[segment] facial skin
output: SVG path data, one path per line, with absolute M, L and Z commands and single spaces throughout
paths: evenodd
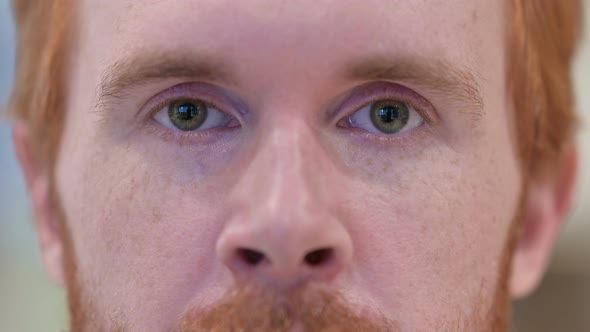
M 66 123 L 55 171 L 54 203 L 49 203 L 49 185 L 38 184 L 33 192 L 46 264 L 54 276 L 68 284 L 77 330 L 159 331 L 238 326 L 248 320 L 257 327 L 268 317 L 284 317 L 282 323 L 263 325 L 270 328 L 384 329 L 407 331 L 505 330 L 508 294 L 526 294 L 538 282 L 567 203 L 546 206 L 540 203 L 569 202 L 570 176 L 564 186 L 539 186 L 527 199 L 516 153 L 513 112 L 506 90 L 505 19 L 503 2 L 482 0 L 366 1 L 169 1 L 83 0 L 77 9 L 77 41 L 72 55 Z M 347 121 L 365 107 L 381 101 L 398 101 L 412 107 L 410 126 L 398 134 L 381 134 L 367 121 Z M 189 99 L 215 105 L 208 114 L 229 120 L 200 131 L 183 132 L 166 122 L 168 104 Z M 517 220 L 547 220 L 516 250 L 514 274 L 510 275 L 511 239 Z M 227 293 L 242 293 L 228 298 L 229 307 L 211 307 Z M 325 307 L 324 326 L 310 314 Z M 20 157 L 26 169 L 26 147 L 20 147 Z M 218 308 L 204 324 L 203 314 L 212 308 Z

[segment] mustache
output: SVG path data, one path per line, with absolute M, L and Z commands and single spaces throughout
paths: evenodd
M 344 331 L 357 331 L 377 332 L 388 331 L 395 332 L 400 331 L 396 323 L 387 319 L 382 314 L 374 314 L 362 313 L 352 308 L 339 293 L 317 286 L 306 286 L 305 290 L 291 291 L 287 293 L 278 293 L 261 288 L 245 287 L 240 287 L 226 293 L 222 299 L 204 309 L 193 309 L 186 312 L 178 325 L 172 332 L 187 332 L 206 331 L 211 332 L 244 331 L 255 331 L 259 332 L 274 331 L 322 331 L 329 332 Z

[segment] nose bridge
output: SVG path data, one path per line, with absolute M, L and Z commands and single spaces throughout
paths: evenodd
M 302 213 L 318 213 L 316 206 L 326 203 L 321 190 L 323 183 L 327 181 L 327 170 L 329 162 L 321 146 L 317 136 L 309 125 L 302 120 L 289 119 L 278 126 L 268 126 L 274 128 L 264 137 L 260 141 L 254 158 L 241 184 L 241 190 L 248 192 L 248 200 L 251 206 L 266 210 L 258 211 L 257 215 L 267 215 L 272 218 L 277 214 L 281 214 L 283 218 L 290 216 L 297 218 L 302 218 Z M 259 201 L 256 205 L 255 201 Z
M 279 211 L 290 208 L 295 210 L 290 212 L 309 212 L 313 210 L 311 203 L 321 201 L 317 186 L 321 180 L 323 156 L 314 135 L 304 123 L 294 123 L 285 130 L 274 130 L 269 142 L 268 152 L 275 162 L 269 173 L 271 175 L 269 197 L 269 207 Z

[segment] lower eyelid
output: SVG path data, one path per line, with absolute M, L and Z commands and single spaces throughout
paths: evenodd
M 376 134 L 352 127 L 342 129 L 349 131 L 348 137 L 356 144 L 363 146 L 363 149 L 391 150 L 411 153 L 415 153 L 427 144 L 426 141 L 433 137 L 435 133 L 432 128 L 425 123 L 422 124 L 410 131 L 394 135 L 380 135 Z

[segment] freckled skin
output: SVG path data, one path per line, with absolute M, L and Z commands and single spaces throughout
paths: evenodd
M 187 307 L 212 303 L 235 284 L 233 273 L 220 258 L 218 243 L 234 227 L 267 222 L 271 231 L 258 241 L 287 241 L 292 235 L 272 231 L 273 220 L 293 231 L 303 223 L 319 233 L 338 227 L 350 241 L 351 255 L 344 268 L 328 284 L 372 311 L 381 312 L 398 323 L 403 331 L 426 331 L 470 318 L 471 312 L 491 310 L 497 287 L 497 275 L 510 226 L 515 216 L 520 195 L 520 177 L 513 144 L 511 109 L 505 94 L 503 8 L 500 1 L 468 0 L 438 1 L 316 1 L 278 2 L 267 0 L 231 1 L 171 1 L 83 0 L 79 12 L 82 24 L 72 66 L 66 125 L 56 171 L 56 182 L 73 240 L 79 279 L 86 297 L 92 299 L 95 318 L 107 331 L 119 322 L 134 331 L 164 331 L 171 328 Z M 248 104 L 251 114 L 236 134 L 219 136 L 217 144 L 180 145 L 141 128 L 133 121 L 139 106 L 171 85 L 145 86 L 116 108 L 117 128 L 128 128 L 125 136 L 105 127 L 93 110 L 94 94 L 106 64 L 134 51 L 180 48 L 209 51 L 236 64 L 236 83 L 229 88 Z M 343 80 L 336 73 L 351 59 L 373 52 L 441 57 L 476 71 L 486 111 L 477 122 L 451 105 L 457 105 L 452 97 L 416 90 L 434 105 L 448 138 L 433 131 L 410 140 L 386 144 L 352 139 L 350 132 L 319 119 L 324 106 L 359 83 Z

